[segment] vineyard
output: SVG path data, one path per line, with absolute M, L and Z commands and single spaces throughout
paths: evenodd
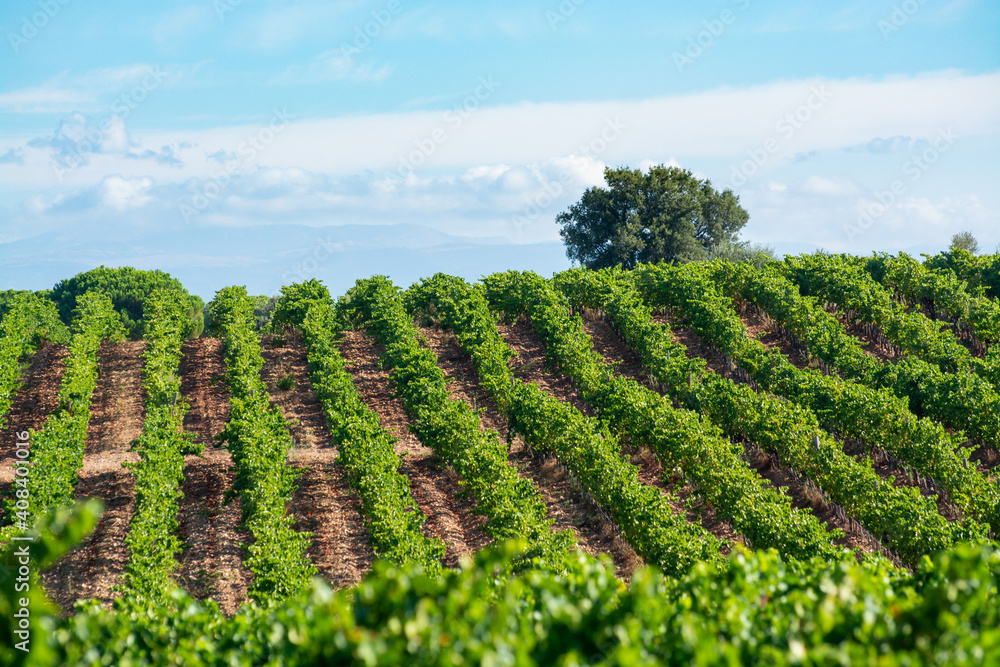
M 156 289 L 126 315 L 98 288 L 58 305 L 44 294 L 15 294 L 0 308 L 0 663 L 53 665 L 291 665 L 1000 664 L 1000 451 L 1000 257 L 956 251 L 932 257 L 807 255 L 776 261 L 639 265 L 636 269 L 570 270 L 547 279 L 529 272 L 496 273 L 475 283 L 441 273 L 403 289 L 381 275 L 362 280 L 338 298 L 316 279 L 284 287 L 264 328 L 244 287 L 226 287 L 212 300 L 211 322 L 192 321 L 192 302 L 173 289 Z

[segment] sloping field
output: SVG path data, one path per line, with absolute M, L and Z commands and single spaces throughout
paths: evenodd
M 80 324 L 69 346 L 43 343 L 21 363 L 20 380 L 3 423 L 0 470 L 7 551 L 27 532 L 17 489 L 31 488 L 33 517 L 77 499 L 100 498 L 105 509 L 91 533 L 42 574 L 32 571 L 32 585 L 107 641 L 137 632 L 144 610 L 159 609 L 159 628 L 171 625 L 193 664 L 212 664 L 240 643 L 236 623 L 283 628 L 238 649 L 253 663 L 287 652 L 289 664 L 347 656 L 407 660 L 393 651 L 409 645 L 415 662 L 437 661 L 458 636 L 495 637 L 498 655 L 522 642 L 534 659 L 577 647 L 579 663 L 708 660 L 757 656 L 765 646 L 778 663 L 808 649 L 824 661 L 879 653 L 983 665 L 1000 644 L 996 628 L 1000 491 L 995 468 L 1000 437 L 1000 311 L 996 301 L 958 282 L 938 281 L 923 291 L 893 273 L 848 260 L 811 256 L 763 267 L 722 263 L 594 272 L 573 270 L 550 280 L 519 272 L 489 276 L 478 286 L 440 275 L 401 293 L 383 279 L 362 280 L 339 306 L 316 281 L 288 287 L 274 314 L 274 333 L 257 334 L 245 289 L 227 288 L 216 313 L 218 336 L 183 341 L 169 314 L 139 342 L 104 342 L 88 359 Z M 170 663 L 153 630 L 140 649 L 83 638 L 79 630 L 47 641 L 33 606 L 33 640 L 69 664 L 95 657 Z M 748 568 L 765 569 L 741 596 L 749 607 L 742 631 L 718 614 L 728 592 L 701 593 L 711 580 L 731 592 Z M 671 605 L 704 597 L 688 610 L 698 631 L 662 625 L 647 637 L 638 628 Z M 152 568 L 206 607 L 180 612 L 174 592 L 143 590 L 137 568 Z M 522 538 L 521 552 L 503 557 L 489 586 L 469 564 L 509 538 Z M 70 495 L 41 495 L 41 461 L 59 460 L 62 442 L 82 444 L 82 456 L 47 471 Z M 490 613 L 541 614 L 529 642 L 518 621 L 487 631 L 474 620 Z M 55 417 L 89 411 L 85 435 L 56 437 Z M 789 617 L 792 572 L 814 595 L 799 619 Z M 843 634 L 860 615 L 853 595 L 871 601 L 880 620 Z M 80 391 L 66 368 L 93 368 L 93 388 Z M 19 433 L 31 430 L 30 464 L 14 455 Z M 477 590 L 451 607 L 442 600 L 464 586 Z M 342 594 L 334 598 L 309 584 L 314 575 Z M 494 653 L 473 641 L 460 650 L 480 657 Z M 414 611 L 423 598 L 435 600 L 436 616 Z M 647 564 L 671 576 L 654 585 Z M 381 558 L 413 576 L 374 566 Z M 706 637 L 715 637 L 715 648 L 694 649 Z M 941 581 L 966 582 L 943 592 Z M 963 630 L 942 630 L 957 618 Z M 820 611 L 823 599 L 843 602 Z

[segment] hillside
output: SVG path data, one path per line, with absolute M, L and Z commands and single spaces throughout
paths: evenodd
M 31 429 L 32 463 L 74 446 L 51 426 L 60 414 L 86 417 L 79 463 L 43 471 L 72 492 L 50 508 L 99 497 L 105 508 L 91 533 L 37 580 L 65 616 L 77 614 L 92 631 L 122 640 L 149 622 L 148 655 L 116 643 L 94 648 L 103 660 L 132 658 L 163 664 L 157 632 L 172 624 L 195 664 L 213 664 L 238 623 L 284 623 L 287 633 L 244 649 L 247 659 L 316 655 L 374 655 L 389 665 L 398 636 L 388 617 L 415 619 L 415 599 L 442 600 L 441 582 L 480 576 L 469 562 L 516 537 L 535 561 L 508 554 L 495 581 L 460 604 L 492 600 L 497 613 L 543 605 L 542 588 L 567 585 L 560 603 L 591 613 L 575 583 L 594 577 L 607 606 L 585 624 L 567 622 L 568 644 L 604 636 L 599 659 L 626 665 L 626 633 L 638 658 L 682 664 L 698 642 L 670 632 L 677 654 L 633 631 L 661 611 L 649 586 L 693 592 L 724 581 L 718 604 L 745 585 L 751 618 L 741 632 L 705 599 L 701 619 L 719 643 L 703 659 L 755 655 L 765 646 L 786 661 L 808 647 L 819 663 L 866 654 L 975 663 L 982 650 L 1000 650 L 995 628 L 999 529 L 1000 304 L 971 278 L 928 264 L 805 255 L 759 267 L 721 262 L 594 272 L 571 270 L 548 281 L 529 273 L 493 274 L 476 287 L 441 274 L 400 293 L 383 278 L 363 279 L 337 304 L 316 280 L 284 288 L 269 334 L 252 330 L 252 307 L 242 287 L 219 292 L 217 336 L 181 339 L 182 306 L 157 295 L 146 341 L 124 342 L 99 328 L 104 306 L 94 297 L 94 320 L 77 320 L 70 344 L 41 343 L 18 365 L 1 441 L 13 444 Z M 24 534 L 15 507 L 19 463 L 13 445 L 0 458 L 4 538 Z M 427 663 L 445 656 L 448 615 L 442 612 L 407 640 Z M 145 591 L 134 573 L 147 571 L 208 605 L 196 621 L 180 612 L 169 590 Z M 330 634 L 294 639 L 291 627 L 304 628 L 343 603 L 369 634 L 356 634 L 342 618 Z M 66 393 L 88 334 L 103 340 L 92 356 L 92 393 Z M 791 590 L 777 583 L 793 572 L 814 595 L 798 620 L 788 615 Z M 47 640 L 54 655 L 83 664 L 87 641 L 72 633 Z M 454 617 L 454 632 L 514 642 L 503 630 L 472 629 L 476 611 Z M 856 593 L 878 607 L 881 620 L 844 635 L 858 612 Z M 970 581 L 949 610 L 934 608 L 940 582 Z M 8 356 L 17 364 L 15 319 L 28 316 L 11 309 L 1 324 Z M 420 585 L 378 565 L 379 558 L 430 574 Z M 368 619 L 360 616 L 372 587 L 385 587 L 382 611 Z M 560 644 L 543 633 L 532 640 L 537 661 Z M 548 606 L 537 621 L 554 633 L 564 612 Z M 772 567 L 751 585 L 734 583 L 745 567 Z M 341 594 L 306 593 L 312 572 Z M 393 585 L 424 587 L 408 602 L 390 597 Z M 854 578 L 841 593 L 824 588 L 829 576 Z M 608 563 L 605 580 L 598 565 L 572 555 L 574 549 Z M 947 613 L 962 619 L 964 631 L 944 631 Z M 32 643 L 46 636 L 34 607 Z M 214 634 L 216 649 L 197 648 L 202 633 Z M 49 485 L 36 463 L 27 483 Z M 145 610 L 170 609 L 163 617 L 141 621 Z M 162 546 L 169 535 L 182 547 L 175 555 Z M 669 575 L 652 585 L 647 565 Z M 786 634 L 770 634 L 777 617 Z

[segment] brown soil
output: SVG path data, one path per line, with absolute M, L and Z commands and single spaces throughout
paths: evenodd
M 44 342 L 30 360 L 30 365 L 21 375 L 22 384 L 15 395 L 10 409 L 0 427 L 0 497 L 5 497 L 14 476 L 14 468 L 17 434 L 31 430 L 40 430 L 48 417 L 58 406 L 58 396 L 60 381 L 64 371 L 64 360 L 68 353 L 68 347 Z M 3 511 L 0 502 L 0 517 Z
M 884 363 L 893 363 L 896 358 L 896 349 L 880 336 L 874 336 L 867 330 L 866 325 L 860 323 L 841 312 L 835 312 L 838 318 L 845 328 L 845 332 L 858 340 L 863 351 L 869 355 Z
M 228 450 L 215 446 L 214 437 L 224 429 L 229 414 L 228 391 L 224 381 L 225 366 L 220 339 L 201 338 L 188 341 L 183 345 L 180 366 L 182 395 L 188 400 L 190 407 L 183 424 L 206 447 L 202 456 L 186 455 L 179 515 L 179 537 L 186 546 L 178 558 L 181 564 L 177 579 L 195 598 L 216 600 L 225 614 L 233 614 L 247 598 L 247 586 L 251 575 L 243 565 L 241 543 L 249 543 L 251 539 L 247 531 L 237 528 L 240 517 L 240 502 L 237 498 L 227 505 L 223 504 L 224 495 L 231 486 L 234 478 L 233 463 Z
M 50 595 L 66 612 L 76 599 L 99 598 L 106 606 L 121 593 L 114 590 L 127 563 L 128 551 L 125 541 L 135 504 L 135 477 L 121 463 L 139 461 L 138 453 L 129 451 L 131 444 L 141 433 L 144 416 L 142 378 L 144 342 L 103 343 L 98 354 L 99 375 L 91 406 L 91 416 L 83 464 L 76 487 L 77 499 L 100 497 L 105 503 L 104 512 L 93 532 L 76 548 L 59 561 L 56 566 L 41 576 Z
M 548 518 L 553 521 L 552 530 L 570 530 L 575 534 L 579 548 L 591 555 L 609 554 L 614 563 L 619 578 L 628 579 L 641 560 L 594 504 L 582 492 L 555 458 L 532 455 L 520 435 L 511 439 L 509 462 L 517 468 L 521 476 L 532 481 L 546 505 Z M 462 349 L 453 335 L 441 329 L 422 328 L 421 332 L 438 359 L 438 364 L 450 381 L 448 386 L 451 397 L 463 400 L 474 409 L 482 409 L 481 425 L 496 432 L 505 439 L 509 430 L 506 418 L 500 413 L 492 399 L 480 383 L 471 359 Z
M 366 404 L 379 415 L 382 426 L 397 438 L 396 452 L 404 459 L 398 471 L 409 479 L 413 497 L 428 519 L 424 526 L 425 534 L 442 539 L 448 545 L 443 563 L 449 567 L 457 567 L 461 558 L 472 555 L 491 541 L 481 530 L 486 518 L 472 513 L 475 503 L 473 498 L 458 495 L 462 490 L 458 475 L 408 430 L 409 423 L 400 400 L 394 397 L 387 373 L 379 367 L 380 346 L 376 346 L 371 338 L 359 331 L 346 332 L 340 349 L 357 388 Z
M 750 309 L 745 309 L 739 316 L 750 337 L 757 340 L 769 349 L 776 349 L 780 352 L 797 368 L 801 370 L 811 367 L 809 361 L 800 348 L 794 345 L 780 334 L 775 326 Z
M 350 586 L 358 582 L 371 567 L 374 555 L 360 511 L 360 500 L 350 487 L 342 467 L 335 465 L 336 449 L 331 446 L 331 437 L 323 410 L 313 390 L 308 374 L 306 354 L 300 332 L 296 331 L 279 338 L 268 336 L 261 342 L 265 363 L 262 374 L 272 401 L 279 406 L 285 419 L 290 422 L 295 444 L 289 454 L 290 464 L 301 471 L 289 510 L 295 518 L 294 530 L 313 533 L 308 555 L 322 577 L 336 587 Z M 294 387 L 284 390 L 278 388 L 278 383 L 289 374 L 295 379 Z
M 969 459 L 978 464 L 979 470 L 985 474 L 991 471 L 1000 464 L 1000 452 L 996 447 L 986 444 L 982 444 L 974 450 Z
M 513 324 L 501 324 L 499 328 L 502 336 L 518 356 L 511 360 L 512 367 L 516 369 L 515 376 L 526 381 L 538 383 L 540 388 L 562 401 L 570 403 L 589 416 L 594 413 L 581 399 L 575 385 L 566 374 L 549 372 L 545 367 L 545 346 L 532 330 L 530 325 L 523 317 Z M 631 454 L 631 463 L 637 466 L 641 483 L 658 488 L 665 495 L 674 495 L 669 504 L 677 514 L 682 514 L 693 523 L 700 523 L 704 529 L 721 539 L 733 541 L 739 538 L 728 522 L 719 518 L 714 510 L 703 505 L 695 511 L 687 511 L 686 503 L 695 490 L 681 478 L 674 475 L 664 477 L 662 467 L 653 453 L 636 449 L 630 451 L 623 443 L 623 452 Z

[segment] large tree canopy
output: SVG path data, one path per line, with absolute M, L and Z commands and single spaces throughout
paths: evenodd
M 200 297 L 189 294 L 180 282 L 165 272 L 158 270 L 139 270 L 131 267 L 111 268 L 102 266 L 57 283 L 49 296 L 57 305 L 61 319 L 68 323 L 76 306 L 77 297 L 88 291 L 96 291 L 109 296 L 132 340 L 141 339 L 145 332 L 143 311 L 146 299 L 157 289 L 165 288 L 178 291 L 188 299 L 188 315 L 190 323 L 185 335 L 189 337 L 200 336 L 204 326 L 203 313 L 204 303 Z
M 557 216 L 556 222 L 562 226 L 560 233 L 567 247 L 567 255 L 573 261 L 594 269 L 617 265 L 629 268 L 641 262 L 672 261 L 691 261 L 705 258 L 717 244 L 736 242 L 736 233 L 748 222 L 748 214 L 739 204 L 738 197 L 729 190 L 717 192 L 708 180 L 700 181 L 689 170 L 657 164 L 644 174 L 640 169 L 606 168 L 604 174 L 607 187 L 589 187 L 579 202 Z

